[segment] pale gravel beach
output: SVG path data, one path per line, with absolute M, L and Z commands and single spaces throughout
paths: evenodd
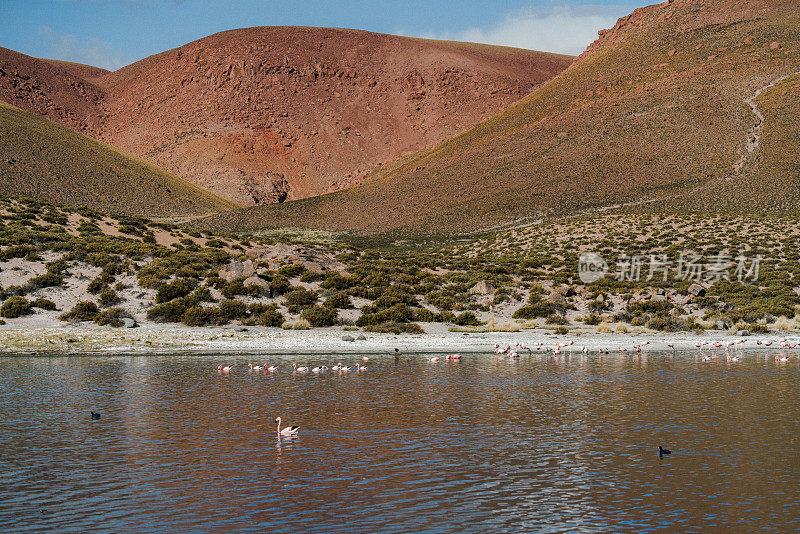
M 562 349 L 562 353 L 579 353 L 585 347 L 594 354 L 601 349 L 617 353 L 621 347 L 633 352 L 633 346 L 644 344 L 645 351 L 671 350 L 670 343 L 679 351 L 697 351 L 696 343 L 708 342 L 704 350 L 724 351 L 727 341 L 736 341 L 735 350 L 778 350 L 778 340 L 786 337 L 792 343 L 799 335 L 777 333 L 751 336 L 745 338 L 722 332 L 711 332 L 701 335 L 690 333 L 586 333 L 574 332 L 564 335 L 557 335 L 545 330 L 526 330 L 515 332 L 464 333 L 448 331 L 448 325 L 436 323 L 423 323 L 424 334 L 387 334 L 345 330 L 340 327 L 320 328 L 308 330 L 284 330 L 276 328 L 250 327 L 244 332 L 234 326 L 198 328 L 172 324 L 148 323 L 132 329 L 102 327 L 89 323 L 74 324 L 45 321 L 38 321 L 23 328 L 7 325 L 0 328 L 0 355 L 113 354 L 123 355 L 172 354 L 363 354 L 428 353 L 490 353 L 495 351 L 495 345 L 516 349 L 518 344 L 532 348 L 535 353 L 540 342 L 539 352 L 573 341 L 572 345 Z M 756 340 L 774 340 L 772 347 L 757 346 Z M 343 341 L 344 336 L 351 336 L 355 341 Z M 722 347 L 714 349 L 713 342 L 720 342 Z

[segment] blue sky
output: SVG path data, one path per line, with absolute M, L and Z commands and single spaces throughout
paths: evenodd
M 412 36 L 474 41 L 565 53 L 577 54 L 596 37 L 598 30 L 612 26 L 620 16 L 655 1 L 617 0 L 506 0 L 493 2 L 476 0 L 411 0 L 392 2 L 360 0 L 287 0 L 280 2 L 269 0 L 0 0 L 0 45 L 31 55 L 91 64 L 113 70 L 143 58 L 184 44 L 219 31 L 243 27 L 269 25 L 289 25 L 341 27 Z

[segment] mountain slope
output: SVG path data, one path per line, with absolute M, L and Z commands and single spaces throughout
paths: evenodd
M 754 102 L 765 119 L 759 130 L 759 118 L 746 100 L 775 80 L 800 70 L 800 4 L 786 1 L 677 0 L 637 10 L 601 36 L 573 66 L 503 112 L 430 151 L 422 151 L 390 169 L 373 175 L 364 185 L 330 195 L 272 207 L 258 207 L 208 220 L 211 226 L 245 230 L 281 226 L 320 227 L 372 233 L 399 230 L 417 232 L 462 231 L 528 222 L 541 216 L 626 204 L 635 209 L 720 209 L 730 211 L 783 210 L 795 207 L 800 199 L 800 173 L 796 164 L 798 129 L 795 98 L 799 77 L 789 77 L 764 91 Z M 759 134 L 758 148 L 748 152 L 748 137 Z
M 52 203 L 73 206 L 84 206 L 106 212 L 162 218 L 203 214 L 213 211 L 235 209 L 235 205 L 176 177 L 154 166 L 48 120 L 0 102 L 0 194 L 29 197 Z
M 431 147 L 503 109 L 570 65 L 572 57 L 504 47 L 400 37 L 353 30 L 292 27 L 258 27 L 222 32 L 148 58 L 111 73 L 83 65 L 34 58 L 0 48 L 0 99 L 116 146 L 243 205 L 280 202 L 338 190 L 360 182 L 368 173 L 406 154 Z
M 223 32 L 151 57 L 96 79 L 106 94 L 101 138 L 209 189 L 243 204 L 274 202 L 311 196 L 357 184 L 367 173 L 405 153 L 432 146 L 504 108 L 568 66 L 574 58 L 510 48 L 407 38 L 353 30 L 291 27 L 260 27 Z
M 83 76 L 106 74 L 105 70 L 74 63 L 39 59 L 0 47 L 0 100 L 30 112 L 40 115 L 74 130 L 89 135 L 97 135 L 102 111 L 101 103 L 105 93 Z

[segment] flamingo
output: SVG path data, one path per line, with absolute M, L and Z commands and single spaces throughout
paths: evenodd
M 231 366 L 227 366 L 223 367 L 222 365 L 219 365 L 217 370 L 221 373 L 229 373 L 231 370 Z
M 431 358 L 426 358 L 427 361 L 431 363 L 436 363 L 441 359 L 438 357 L 429 357 Z
M 299 372 L 303 373 L 308 372 L 309 368 L 306 366 L 297 367 L 296 363 L 293 363 L 293 371 Z
M 281 421 L 282 421 L 281 417 L 278 417 L 274 420 L 277 424 L 277 436 L 280 437 L 285 436 L 285 437 L 297 435 L 299 431 L 299 426 L 291 426 L 281 429 Z
M 365 366 L 363 366 L 357 363 L 357 371 L 361 372 L 362 371 L 366 371 L 367 369 L 367 367 Z
M 252 364 L 248 364 L 249 366 L 249 370 L 252 371 L 258 371 L 264 369 L 264 367 L 258 366 L 253 366 Z
M 364 356 L 360 359 L 365 362 L 369 361 L 370 358 L 366 356 Z
M 277 366 L 268 366 L 266 370 L 270 372 L 274 372 L 278 370 Z
M 314 367 L 312 370 L 313 373 L 318 374 L 322 371 L 321 367 Z

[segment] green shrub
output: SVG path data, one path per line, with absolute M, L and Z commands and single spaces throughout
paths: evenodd
M 237 299 L 227 299 L 220 302 L 218 308 L 217 312 L 220 318 L 227 320 L 234 320 L 246 317 L 248 313 L 248 308 L 245 303 Z
M 338 314 L 336 309 L 320 306 L 313 306 L 304 309 L 301 314 L 303 318 L 307 320 L 313 327 L 322 327 L 335 325 L 338 319 Z
M 426 308 L 418 308 L 413 311 L 413 320 L 421 322 L 437 322 L 437 317 L 440 315 Z
M 302 275 L 299 280 L 304 283 L 312 283 L 322 278 L 322 275 L 310 270 L 306 270 Z
M 303 288 L 299 288 L 293 290 L 286 295 L 286 304 L 289 306 L 299 306 L 303 307 L 312 305 L 316 302 L 318 297 L 316 292 L 312 290 L 307 290 Z
M 79 301 L 70 311 L 60 316 L 60 319 L 66 321 L 94 321 L 100 313 L 98 306 L 94 302 L 88 301 Z
M 543 317 L 547 317 L 553 314 L 555 310 L 553 306 L 549 303 L 544 301 L 540 301 L 535 303 L 524 306 L 515 311 L 512 317 L 515 319 L 533 319 Z
M 157 322 L 180 322 L 189 306 L 189 302 L 185 299 L 177 299 L 159 304 L 147 311 L 147 319 Z
M 364 329 L 365 332 L 385 333 L 402 334 L 400 333 L 424 334 L 424 331 L 421 326 L 415 323 L 393 323 L 390 322 L 366 326 Z
M 320 284 L 323 289 L 334 290 L 340 291 L 349 289 L 357 284 L 357 280 L 351 276 L 345 276 L 335 271 L 328 271 L 325 275 L 325 280 Z
M 265 311 L 257 315 L 257 324 L 261 326 L 270 327 L 281 327 L 285 320 L 282 314 L 273 308 Z
M 92 294 L 97 294 L 109 286 L 99 277 L 94 279 L 89 283 L 87 287 L 87 291 Z
M 303 275 L 307 270 L 305 266 L 301 264 L 292 264 L 288 265 L 285 265 L 278 269 L 277 274 L 285 277 L 288 279 Z
M 291 285 L 288 278 L 280 274 L 275 274 L 270 282 L 270 286 L 272 291 L 272 297 L 276 297 L 282 295 L 291 289 Z
M 552 314 L 547 317 L 545 322 L 546 324 L 565 325 L 570 322 L 563 316 L 558 314 Z
M 31 313 L 31 303 L 23 297 L 17 296 L 12 296 L 4 302 L 0 308 L 0 316 L 7 318 L 17 318 Z
M 62 274 L 67 270 L 68 266 L 67 262 L 63 259 L 59 259 L 46 263 L 45 266 L 48 272 L 58 274 Z
M 125 324 L 121 319 L 127 318 L 131 318 L 130 314 L 122 308 L 109 308 L 99 313 L 95 318 L 95 321 L 98 325 L 103 326 L 121 327 Z
M 32 306 L 39 308 L 43 310 L 53 311 L 57 309 L 55 303 L 48 299 L 40 297 L 31 303 Z
M 118 303 L 122 300 L 116 292 L 113 289 L 107 288 L 100 293 L 98 301 L 101 307 L 107 307 L 112 306 Z
M 217 315 L 213 309 L 202 307 L 198 305 L 187 308 L 181 319 L 181 322 L 186 325 L 196 327 L 204 326 L 210 323 L 216 322 Z
M 589 316 L 585 318 L 584 323 L 589 326 L 596 326 L 600 324 L 602 320 L 601 319 L 598 315 L 594 314 L 590 314 Z
M 13 245 L 0 252 L 0 259 L 5 260 L 16 258 L 23 258 L 31 254 L 36 254 L 36 249 L 28 245 Z
M 191 295 L 191 297 L 199 302 L 216 302 L 216 300 L 213 296 L 210 291 L 207 287 L 203 286 L 204 287 L 198 287 Z
M 351 309 L 354 307 L 351 300 L 349 295 L 345 291 L 341 291 L 326 298 L 326 299 L 323 305 L 327 307 L 342 309 Z
M 189 295 L 197 286 L 197 281 L 189 278 L 180 278 L 159 288 L 157 291 L 155 302 L 159 304 Z
M 459 326 L 478 326 L 482 324 L 477 318 L 473 312 L 468 311 L 459 315 L 455 318 L 454 323 Z
M 246 291 L 244 284 L 244 278 L 236 278 L 224 284 L 220 289 L 221 292 L 225 298 L 229 299 L 233 299 L 239 295 L 244 295 Z
M 49 272 L 36 277 L 35 277 L 28 282 L 32 287 L 36 288 L 55 287 L 63 285 L 63 278 L 60 274 Z

